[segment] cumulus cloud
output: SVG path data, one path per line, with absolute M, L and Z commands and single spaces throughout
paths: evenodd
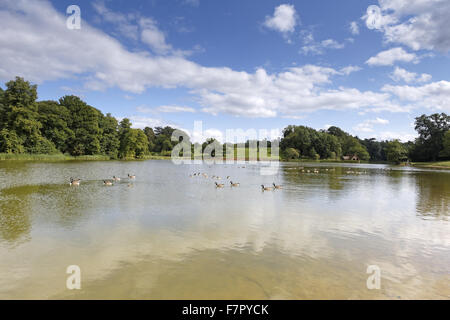
M 150 107 L 143 105 L 136 107 L 136 110 L 141 113 L 180 113 L 184 112 L 191 113 L 195 113 L 196 111 L 194 108 L 185 106 L 170 105 L 166 105 L 155 107 Z
M 383 33 L 385 41 L 389 43 L 397 43 L 405 45 L 414 50 L 437 50 L 445 53 L 450 51 L 450 19 L 450 2 L 446 0 L 379 0 L 379 6 L 373 5 L 367 9 L 367 14 L 361 19 L 364 19 L 368 28 L 377 30 Z
M 387 85 L 382 88 L 382 92 L 387 92 L 395 95 L 398 99 L 408 103 L 412 103 L 416 107 L 423 107 L 446 112 L 450 112 L 450 82 L 446 81 L 439 81 L 420 86 L 411 86 L 407 85 L 403 86 L 399 86 Z
M 407 70 L 397 67 L 396 67 L 390 76 L 394 81 L 398 82 L 403 81 L 407 83 L 419 82 L 427 82 L 431 80 L 432 76 L 428 74 L 422 73 L 424 74 L 419 75 L 416 73 L 407 71 Z
M 294 32 L 297 24 L 298 16 L 295 9 L 293 5 L 286 4 L 282 4 L 275 8 L 273 16 L 267 16 L 265 20 L 264 25 L 268 28 L 285 34 Z
M 324 54 L 326 49 L 342 49 L 346 46 L 344 43 L 340 43 L 333 39 L 328 39 L 318 42 L 314 38 L 312 32 L 303 32 L 303 45 L 300 52 L 305 55 L 311 54 L 314 55 L 320 55 Z
M 378 140 L 392 140 L 396 139 L 401 141 L 402 142 L 414 141 L 417 137 L 417 135 L 415 134 L 403 132 L 382 131 L 381 131 L 380 133 L 375 136 Z
M 375 131 L 373 129 L 374 125 L 385 125 L 389 124 L 389 121 L 385 119 L 380 118 L 376 118 L 376 119 L 365 120 L 364 122 L 360 123 L 354 127 L 353 128 L 354 131 L 357 132 L 361 132 L 366 133 Z
M 350 27 L 350 32 L 354 35 L 358 35 L 360 31 L 359 30 L 359 26 L 357 22 L 356 21 L 352 21 L 350 24 L 349 29 Z
M 362 70 L 360 67 L 356 66 L 346 66 L 348 67 L 341 68 L 340 71 L 342 74 L 347 75 L 352 74 L 350 73 L 356 72 Z
M 128 117 L 132 123 L 134 128 L 144 129 L 146 127 L 152 127 L 150 128 L 159 127 L 163 127 L 167 125 L 168 125 L 170 124 L 160 119 L 138 116 L 131 116 L 129 117 Z M 172 124 L 169 125 L 177 127 Z
M 418 63 L 419 59 L 416 54 L 406 52 L 403 48 L 397 47 L 398 48 L 393 48 L 379 53 L 375 56 L 367 60 L 366 63 L 371 66 L 390 66 L 397 62 L 409 62 Z
M 318 110 L 354 110 L 358 109 L 396 112 L 405 111 L 405 107 L 392 100 L 395 90 L 387 87 L 381 92 L 363 91 L 353 88 L 333 87 L 333 80 L 356 70 L 352 65 L 338 70 L 328 67 L 309 65 L 289 68 L 277 73 L 268 73 L 262 67 L 253 72 L 238 71 L 225 67 L 205 67 L 172 52 L 163 55 L 151 54 L 146 51 L 129 51 L 117 40 L 84 22 L 81 30 L 70 30 L 66 28 L 66 16 L 57 12 L 48 1 L 23 1 L 3 0 L 0 5 L 0 80 L 9 80 L 18 75 L 37 83 L 50 80 L 69 79 L 77 79 L 83 82 L 86 90 L 104 90 L 110 88 L 118 88 L 129 93 L 139 94 L 152 87 L 165 88 L 187 88 L 198 102 L 202 111 L 214 114 L 226 113 L 237 116 L 256 117 L 294 116 Z M 151 118 L 142 117 L 134 119 L 140 123 L 151 123 Z M 426 102 L 433 102 L 430 97 L 426 96 Z M 173 108 L 164 108 L 173 112 Z

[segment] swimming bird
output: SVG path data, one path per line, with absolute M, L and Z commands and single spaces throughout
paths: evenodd
M 263 185 L 261 185 L 263 191 L 272 191 L 273 189 L 273 187 L 266 187 Z
M 216 188 L 223 188 L 224 186 L 224 184 L 219 184 L 216 182 L 215 181 Z
M 121 179 L 119 177 L 113 176 L 113 180 L 116 181 L 120 181 Z
M 230 176 L 227 176 L 227 179 L 230 179 Z
M 280 185 L 276 185 L 274 182 L 273 184 L 274 188 L 277 189 L 282 189 L 282 186 Z
M 113 182 L 108 180 L 104 180 L 103 183 L 104 185 L 111 186 L 113 185 Z
M 136 177 L 137 176 L 133 175 L 128 174 L 128 178 L 131 179 L 135 179 Z
M 76 186 L 80 185 L 81 179 L 75 179 L 75 180 L 72 178 L 70 178 L 70 185 L 76 185 Z
M 232 187 L 236 187 L 240 186 L 240 183 L 233 183 L 231 180 L 230 183 Z

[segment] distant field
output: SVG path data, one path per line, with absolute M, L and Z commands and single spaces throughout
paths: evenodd
M 443 161 L 439 162 L 417 162 L 411 164 L 414 166 L 428 168 L 439 168 L 450 169 L 450 161 Z

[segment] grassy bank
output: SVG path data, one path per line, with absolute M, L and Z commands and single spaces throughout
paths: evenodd
M 96 155 L 76 156 L 78 157 L 62 154 L 55 154 L 51 155 L 47 154 L 12 154 L 0 153 L 0 160 L 8 160 L 31 161 L 69 161 L 73 160 L 94 161 L 99 161 L 110 160 L 110 157 L 102 155 Z
M 442 161 L 440 162 L 415 162 L 411 164 L 416 167 L 426 168 L 445 169 L 450 169 L 450 161 Z

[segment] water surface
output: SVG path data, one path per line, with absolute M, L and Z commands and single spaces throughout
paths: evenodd
M 58 162 L 54 163 L 2 161 L 0 165 L 0 299 L 110 299 L 414 299 L 419 298 L 450 299 L 450 172 L 378 165 L 295 163 L 283 163 L 275 176 L 261 176 L 258 165 L 174 165 L 170 161 L 102 162 Z M 82 273 L 82 290 L 66 289 L 66 267 L 78 264 Z M 368 265 L 378 265 L 381 270 L 381 290 L 367 290 Z M 260 185 L 283 184 L 283 190 L 262 193 Z M 102 179 L 120 176 L 121 181 L 110 187 L 103 185 Z M 69 177 L 84 179 L 79 187 L 69 186 Z M 230 188 L 227 176 L 242 184 L 237 188 Z M 209 178 L 188 176 L 195 172 L 206 172 Z M 214 181 L 227 184 L 223 189 L 215 189 Z M 136 181 L 128 181 L 127 173 L 136 173 Z M 212 180 L 211 175 L 221 176 L 222 180 Z

